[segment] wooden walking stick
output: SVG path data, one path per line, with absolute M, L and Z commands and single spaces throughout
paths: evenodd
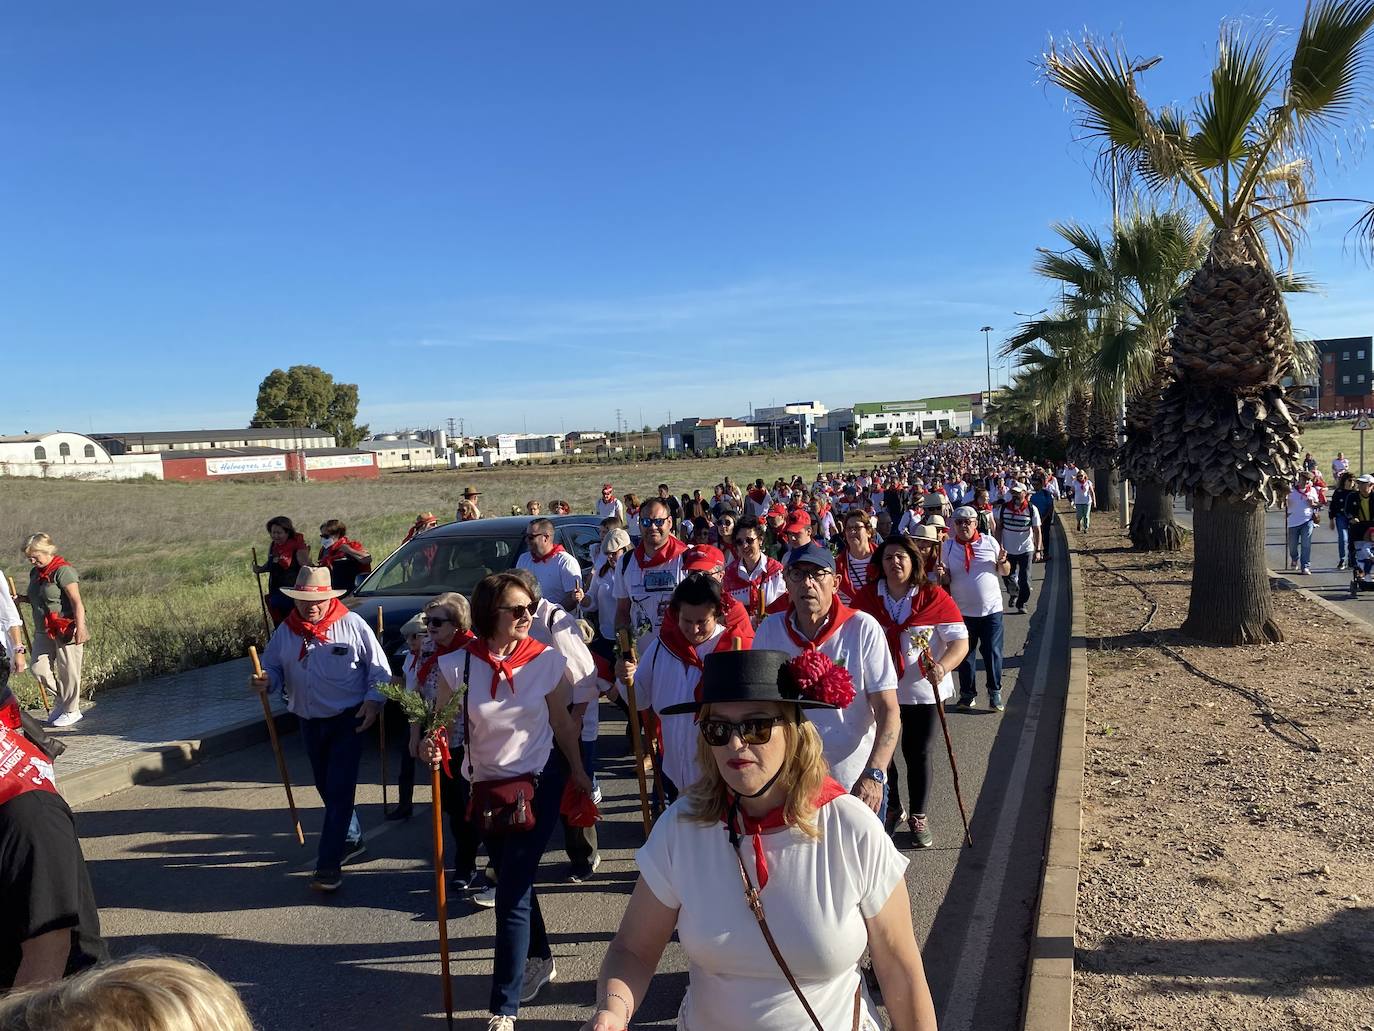
M 438 933 L 442 980 L 443 999 L 446 1011 L 447 1027 L 452 1031 L 453 1023 L 453 1003 L 447 925 L 447 904 L 442 817 L 440 769 L 436 764 L 431 770 L 432 800 L 432 827 Z
M 634 676 L 626 676 L 626 700 L 628 705 L 632 747 L 634 754 L 643 827 L 646 839 L 652 828 L 647 783 L 643 765 L 643 747 L 640 734 L 639 717 L 634 686 Z M 636 658 L 635 650 L 629 629 L 622 627 L 617 632 L 617 640 L 622 657 Z
M 386 702 L 384 701 L 378 717 L 381 778 L 383 813 L 386 814 L 388 803 L 387 797 L 388 779 L 388 767 L 386 741 L 386 725 L 385 718 Z M 384 618 L 382 605 L 379 601 L 376 617 L 377 638 L 380 644 L 384 633 Z
M 954 789 L 965 832 L 965 840 L 968 847 L 973 847 L 973 842 L 969 827 L 969 822 L 961 792 L 959 774 L 948 726 L 943 702 L 939 696 L 939 684 L 932 684 L 936 699 L 935 706 L 943 734 L 951 767 Z M 935 664 L 928 645 L 924 645 L 921 653 L 924 667 L 928 669 Z
M 278 737 L 274 718 L 266 691 L 258 690 L 271 743 L 287 799 L 291 817 L 298 842 L 303 847 L 305 843 L 304 835 L 297 813 L 287 768 Z M 256 678 L 264 675 L 256 647 L 250 646 L 248 650 Z
M 22 606 L 17 603 L 18 595 L 13 577 L 7 576 L 10 597 L 16 601 L 16 608 L 19 614 L 25 647 L 28 654 L 29 666 L 31 671 L 34 659 L 32 638 L 26 621 L 23 614 Z M 35 674 L 34 679 L 38 686 L 40 697 L 46 711 L 51 713 L 51 702 L 41 680 Z
M 259 595 L 265 633 L 264 648 L 273 633 L 273 629 L 262 585 L 261 575 L 258 571 L 258 559 L 255 546 L 252 550 L 253 567 Z

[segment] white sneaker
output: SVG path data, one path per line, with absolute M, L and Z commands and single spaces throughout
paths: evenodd
M 484 908 L 494 908 L 496 904 L 496 887 L 493 885 L 482 891 L 476 893 L 471 896 L 473 902 L 477 905 Z
M 79 711 L 68 711 L 61 714 L 50 720 L 50 725 L 61 728 L 72 726 L 83 719 L 83 713 Z
M 521 1004 L 531 1002 L 545 985 L 556 978 L 556 965 L 552 957 L 542 959 L 531 957 L 526 960 L 520 997 Z
M 490 1017 L 487 1027 L 487 1031 L 514 1031 L 516 1022 L 514 1017 L 505 1015 L 494 1015 Z

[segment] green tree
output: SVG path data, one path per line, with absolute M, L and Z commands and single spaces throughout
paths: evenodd
M 1291 325 L 1270 258 L 1271 247 L 1290 264 L 1312 206 L 1350 198 L 1313 198 L 1316 160 L 1345 126 L 1358 120 L 1371 93 L 1365 77 L 1374 0 L 1316 0 L 1308 3 L 1289 57 L 1274 55 L 1281 35 L 1272 27 L 1223 26 L 1210 83 L 1189 110 L 1173 104 L 1151 110 L 1137 89 L 1137 77 L 1156 62 L 1137 63 L 1120 43 L 1106 44 L 1090 37 L 1051 47 L 1040 63 L 1047 80 L 1071 94 L 1086 134 L 1100 143 L 1098 170 L 1113 192 L 1137 183 L 1156 194 L 1189 198 L 1213 229 L 1209 253 L 1184 294 L 1169 345 L 1169 382 L 1159 397 L 1153 426 L 1158 465 L 1169 489 L 1193 496 L 1195 557 L 1186 634 L 1224 646 L 1284 638 L 1276 621 L 1264 550 L 1265 506 L 1276 502 L 1296 473 L 1300 431 L 1281 383 L 1295 363 Z M 1368 208 L 1356 225 L 1365 247 L 1374 244 L 1374 204 L 1360 200 Z
M 888 444 L 889 448 L 894 452 L 900 451 L 902 444 L 902 439 L 898 434 L 893 434 L 890 438 Z
M 287 370 L 275 369 L 261 381 L 258 391 L 256 412 L 250 425 L 254 427 L 281 427 L 318 429 L 332 434 L 340 447 L 353 447 L 368 435 L 368 425 L 356 426 L 359 398 L 357 384 L 336 383 L 330 374 L 316 366 L 294 365 Z

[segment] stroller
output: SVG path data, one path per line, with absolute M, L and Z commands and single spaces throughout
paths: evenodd
M 1350 564 L 1351 573 L 1350 596 L 1355 599 L 1362 592 L 1374 591 L 1374 524 L 1356 524 L 1352 529 L 1352 556 Z M 1357 538 L 1355 530 L 1361 531 Z

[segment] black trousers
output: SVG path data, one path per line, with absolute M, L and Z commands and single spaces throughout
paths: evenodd
M 935 728 L 938 722 L 935 704 L 901 704 L 900 708 L 901 730 L 901 748 L 907 772 L 908 805 L 905 811 L 910 814 L 926 814 L 933 768 L 932 756 L 936 740 Z M 889 786 L 888 807 L 889 814 L 903 813 L 898 772 L 895 761 L 889 766 L 888 777 Z

